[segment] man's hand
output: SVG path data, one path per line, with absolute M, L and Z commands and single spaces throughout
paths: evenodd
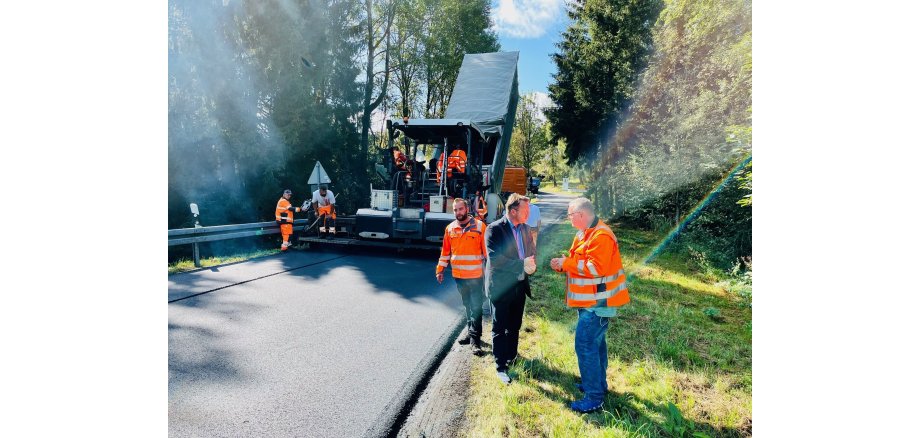
M 565 259 L 563 258 L 552 258 L 550 262 L 551 268 L 555 271 L 560 272 L 562 271 L 562 267 Z
M 524 259 L 524 270 L 528 275 L 532 275 L 535 272 L 536 268 L 536 264 L 534 258 L 534 256 L 531 256 Z
M 437 280 L 439 284 L 443 283 L 444 276 L 443 273 L 437 273 L 436 276 Z

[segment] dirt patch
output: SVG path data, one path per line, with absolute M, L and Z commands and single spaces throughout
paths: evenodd
M 466 405 L 470 392 L 470 380 L 473 354 L 469 345 L 459 345 L 454 342 L 451 350 L 445 358 L 397 434 L 398 437 L 436 437 L 457 436 L 464 427 Z

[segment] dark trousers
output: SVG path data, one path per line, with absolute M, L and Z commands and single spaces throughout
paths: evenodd
M 492 328 L 493 354 L 495 358 L 497 371 L 507 371 L 512 361 L 517 355 L 519 336 L 524 311 L 526 296 L 523 286 L 524 282 L 518 282 L 514 288 L 497 300 L 492 300 Z
M 482 331 L 482 315 L 483 311 L 482 306 L 484 298 L 484 282 L 482 277 L 471 279 L 455 279 L 462 301 L 466 311 L 468 336 L 478 341 L 481 337 Z

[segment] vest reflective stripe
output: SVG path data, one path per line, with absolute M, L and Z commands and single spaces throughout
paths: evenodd
M 484 256 L 480 255 L 457 255 L 449 257 L 451 261 L 458 260 L 482 260 Z
M 276 211 L 275 215 L 277 220 L 283 220 L 285 219 L 293 222 L 293 216 L 294 212 L 287 209 L 291 206 L 290 202 L 282 197 L 278 202 L 276 206 Z
M 595 276 L 599 276 L 599 273 L 598 273 L 596 268 L 593 263 L 589 260 L 588 262 L 587 260 L 586 266 L 591 275 Z
M 450 262 L 453 278 L 467 279 L 480 278 L 483 274 L 483 263 L 485 258 L 484 237 L 485 226 L 482 222 L 472 218 L 470 223 L 463 227 L 456 221 L 451 222 L 445 229 L 441 255 L 436 272 L 441 273 Z
M 569 278 L 568 284 L 571 284 L 580 286 L 593 285 L 612 282 L 616 280 L 621 276 L 624 275 L 624 270 L 620 269 L 617 274 L 610 276 L 595 278 L 588 279 L 576 278 Z
M 605 300 L 613 296 L 617 293 L 623 290 L 628 289 L 625 282 L 615 288 L 607 291 L 590 294 L 578 293 L 572 292 L 568 292 L 568 297 L 570 300 L 587 301 L 594 301 Z
M 579 308 L 606 307 L 611 308 L 620 307 L 630 301 L 626 278 L 615 237 L 609 227 L 599 221 L 595 227 L 578 233 L 569 251 L 566 287 L 566 303 L 568 307 Z M 613 245 L 607 239 L 608 235 L 612 241 Z M 590 260 L 587 254 L 592 254 Z

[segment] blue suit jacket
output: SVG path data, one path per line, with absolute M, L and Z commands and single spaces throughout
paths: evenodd
M 485 274 L 486 288 L 490 298 L 494 301 L 501 301 L 510 297 L 509 292 L 513 292 L 519 281 L 518 277 L 523 271 L 523 260 L 519 258 L 517 248 L 508 218 L 505 216 L 487 226 L 485 235 L 488 257 Z M 523 223 L 520 228 L 526 257 L 535 255 L 535 248 L 530 232 L 530 227 Z M 525 273 L 525 279 L 520 281 L 522 288 L 517 292 L 531 295 L 528 277 Z

